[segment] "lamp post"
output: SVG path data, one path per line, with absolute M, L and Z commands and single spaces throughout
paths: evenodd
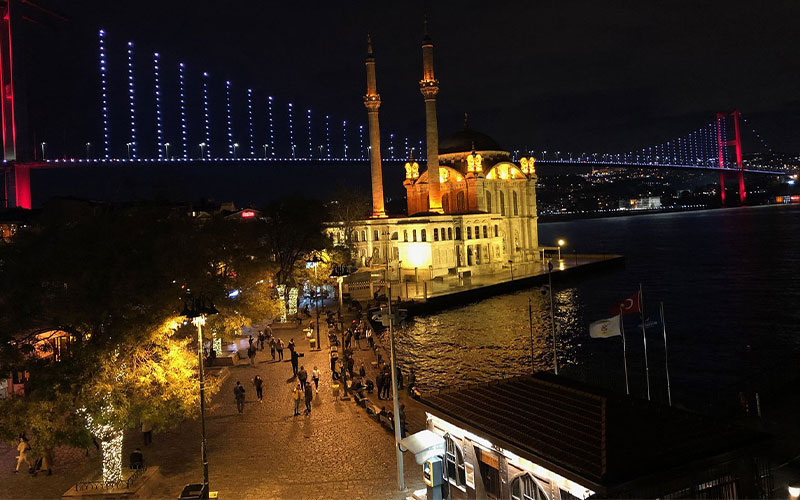
M 264 150 L 264 158 L 267 158 L 267 152 L 268 144 L 263 144 L 262 146 Z
M 127 150 L 127 159 L 130 160 L 131 148 L 131 147 L 133 144 L 132 142 L 128 142 L 127 144 L 126 142 Z
M 40 145 L 42 153 L 42 160 L 45 160 L 45 155 L 46 157 L 45 151 L 46 153 L 46 147 L 47 143 L 45 142 L 41 142 Z
M 168 142 L 167 141 L 164 145 L 165 149 L 165 157 L 168 161 L 169 157 L 169 148 L 171 144 Z
M 90 158 L 90 154 L 91 142 L 86 142 L 86 159 L 89 160 Z
M 319 294 L 318 293 L 316 283 L 312 289 L 312 297 L 314 300 L 315 308 L 315 312 L 316 320 L 315 318 L 316 337 L 317 349 L 321 350 L 320 338 L 319 321 L 318 298 Z M 317 268 L 321 260 L 315 252 L 306 262 L 315 268 L 315 279 L 317 276 Z
M 548 260 L 548 290 L 550 297 L 550 305 L 551 327 L 553 344 L 554 360 L 554 373 L 558 376 L 557 348 L 556 341 L 556 329 L 554 307 L 554 300 L 552 284 L 552 272 L 553 266 L 552 261 Z M 543 289 L 543 293 L 545 293 Z
M 237 150 L 239 146 L 239 144 L 238 143 L 234 143 L 233 146 L 233 157 L 236 158 Z
M 205 153 L 204 155 L 205 148 L 208 145 L 204 142 L 201 142 L 200 144 L 199 142 L 200 154 L 201 152 L 200 156 L 201 158 L 205 158 Z
M 561 249 L 566 243 L 567 242 L 563 239 L 559 239 L 557 242 L 558 250 L 558 259 L 560 262 L 561 258 Z
M 209 483 L 208 464 L 206 446 L 205 412 L 204 393 L 205 386 L 204 377 L 204 369 L 202 327 L 206 321 L 206 316 L 218 314 L 218 311 L 210 300 L 209 300 L 202 294 L 198 297 L 191 297 L 186 301 L 182 315 L 188 319 L 191 319 L 193 324 L 197 326 L 198 330 L 198 349 L 199 371 L 200 398 L 201 416 L 201 451 L 203 466 L 203 482 L 204 486 L 202 498 L 209 499 Z

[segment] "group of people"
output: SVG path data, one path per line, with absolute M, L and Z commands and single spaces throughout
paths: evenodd
M 301 401 L 304 399 L 305 403 L 304 415 L 309 415 L 311 412 L 311 404 L 313 400 L 314 394 L 319 392 L 319 381 L 321 373 L 315 365 L 311 375 L 311 380 L 314 385 L 314 389 L 308 379 L 308 373 L 302 365 L 296 374 L 298 382 L 292 392 L 292 396 L 294 404 L 294 416 L 298 416 Z

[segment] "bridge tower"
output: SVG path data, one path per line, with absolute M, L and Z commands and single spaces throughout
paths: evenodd
M 27 118 L 25 102 L 25 86 L 21 72 L 14 68 L 14 61 L 20 61 L 21 57 L 18 31 L 22 20 L 21 3 L 17 0 L 0 1 L 0 118 L 2 138 L 3 158 L 7 166 L 3 168 L 4 192 L 3 207 L 31 208 L 30 166 L 24 163 L 31 160 L 31 146 L 27 140 Z
M 741 114 L 737 109 L 727 113 L 716 113 L 716 122 L 719 168 L 725 169 L 725 148 L 731 146 L 735 147 L 737 165 L 738 169 L 738 186 L 740 203 L 744 204 L 746 197 L 746 192 L 744 183 L 742 153 L 741 138 L 739 121 Z M 734 126 L 734 139 L 728 140 L 725 131 L 728 118 L 731 118 Z M 725 202 L 725 170 L 722 170 L 720 174 L 721 200 L 724 206 Z

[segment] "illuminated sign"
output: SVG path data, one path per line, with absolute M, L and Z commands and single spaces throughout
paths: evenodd
M 251 210 L 245 210 L 241 212 L 241 217 L 244 218 L 251 218 L 255 217 L 255 211 Z

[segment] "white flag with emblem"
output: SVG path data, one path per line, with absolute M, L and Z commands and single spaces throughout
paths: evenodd
M 606 338 L 621 335 L 620 324 L 621 317 L 618 315 L 611 318 L 604 319 L 591 323 L 589 328 L 590 330 L 590 337 L 595 338 Z

